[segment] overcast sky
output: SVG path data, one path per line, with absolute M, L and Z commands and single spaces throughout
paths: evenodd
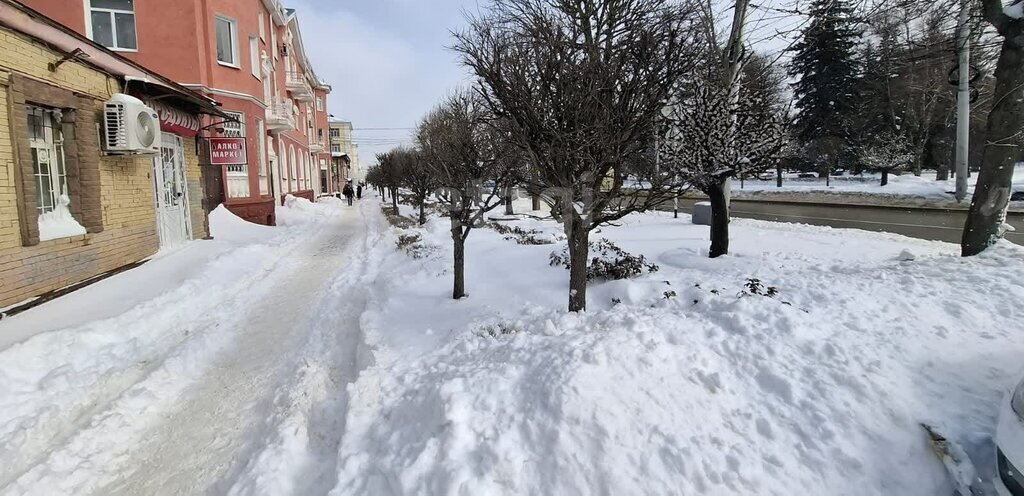
M 372 131 L 367 128 L 411 128 L 448 92 L 469 82 L 465 70 L 459 65 L 455 54 L 445 48 L 451 44 L 450 31 L 464 25 L 462 9 L 476 10 L 477 0 L 285 0 L 285 6 L 297 9 L 304 43 L 317 75 L 332 85 L 333 91 L 328 100 L 329 112 L 338 118 L 353 121 L 364 167 L 374 162 L 373 155 L 409 139 L 409 129 Z

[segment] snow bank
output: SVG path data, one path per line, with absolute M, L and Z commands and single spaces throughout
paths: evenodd
M 278 226 L 297 226 L 320 220 L 324 218 L 340 214 L 342 201 L 332 197 L 322 197 L 315 203 L 303 198 L 288 194 L 285 198 L 284 205 L 276 207 L 276 222 Z
M 866 200 L 923 200 L 939 206 L 955 205 L 954 193 L 956 188 L 955 179 L 937 181 L 935 171 L 925 171 L 920 177 L 912 174 L 890 175 L 889 184 L 885 186 L 880 186 L 880 174 L 837 176 L 830 178 L 831 185 L 826 185 L 825 179 L 815 178 L 798 178 L 791 174 L 784 178 L 783 188 L 778 188 L 774 176 L 766 180 L 748 180 L 742 183 L 735 179 L 732 184 L 733 197 L 754 199 L 776 194 L 799 195 L 809 200 L 827 201 L 830 197 L 841 196 L 849 196 L 854 199 L 860 197 Z M 1016 192 L 1024 192 L 1024 166 L 1018 165 L 1015 170 L 1011 193 Z M 975 172 L 969 179 L 968 197 L 963 204 L 968 205 L 978 176 Z M 1015 202 L 1013 207 L 1024 207 L 1024 202 Z
M 599 234 L 662 265 L 658 274 L 591 286 L 589 314 L 565 315 L 565 271 L 546 264 L 551 247 L 519 246 L 485 230 L 471 234 L 467 256 L 468 300 L 447 302 L 449 248 L 442 244 L 444 223 L 436 219 L 421 231 L 425 241 L 440 247 L 430 262 L 396 254 L 374 289 L 377 309 L 363 321 L 378 362 L 350 388 L 352 398 L 334 495 L 379 494 L 791 494 L 932 495 L 950 493 L 945 472 L 929 448 L 918 422 L 936 424 L 991 469 L 991 440 L 999 397 L 1019 379 L 1024 342 L 1019 303 L 1024 297 L 1024 250 L 1006 243 L 969 261 L 956 256 L 956 246 L 889 235 L 743 220 L 734 220 L 734 255 L 716 260 L 705 259 L 707 231 L 666 215 L 633 216 Z M 775 298 L 751 293 L 751 278 L 779 289 Z M 522 222 L 524 226 L 556 230 L 550 223 Z

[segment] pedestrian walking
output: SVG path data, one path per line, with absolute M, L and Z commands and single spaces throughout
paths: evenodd
M 352 185 L 352 181 L 348 180 L 342 191 L 347 200 L 349 206 L 353 206 L 353 201 L 354 191 Z
M 363 185 L 360 181 L 357 186 L 356 191 L 356 197 L 357 199 L 361 199 L 363 189 Z

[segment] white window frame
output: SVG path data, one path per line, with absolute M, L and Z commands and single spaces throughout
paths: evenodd
M 42 119 L 49 119 L 50 123 L 40 122 L 42 136 L 34 140 L 32 134 L 33 130 L 29 128 L 29 149 L 36 151 L 36 157 L 45 152 L 48 156 L 46 167 L 46 174 L 41 174 L 37 171 L 42 168 L 41 164 L 33 163 L 33 181 L 38 189 L 48 193 L 50 202 L 49 206 L 38 203 L 43 199 L 38 197 L 36 207 L 39 214 L 49 213 L 56 209 L 59 202 L 59 197 L 67 194 L 67 168 L 65 160 L 63 133 L 60 111 L 34 105 L 27 105 L 27 113 L 37 116 Z M 42 184 L 45 177 L 48 184 Z
M 224 129 L 223 136 L 232 137 L 246 137 L 245 130 L 245 114 L 240 112 L 224 111 L 224 113 L 233 118 L 237 119 L 237 122 L 233 122 L 225 119 L 221 127 Z
M 270 30 L 271 40 L 271 52 L 273 55 L 273 60 L 278 60 L 279 56 L 279 48 L 277 45 L 277 30 L 275 25 L 271 22 Z
M 266 143 L 264 139 L 265 133 L 264 122 L 260 119 L 256 118 L 256 122 L 257 136 L 256 135 L 257 143 L 258 167 L 258 172 L 260 176 L 266 176 L 266 154 L 265 149 Z
M 226 119 L 220 126 L 224 131 L 221 135 L 227 137 L 237 137 L 246 138 L 246 117 L 244 113 L 225 111 L 224 113 L 231 117 L 237 119 L 237 122 L 233 122 Z M 225 166 L 228 174 L 232 176 L 243 176 L 248 175 L 248 167 L 244 164 L 239 165 L 231 165 Z
M 264 42 L 266 42 L 266 16 L 264 12 L 261 7 L 258 13 L 259 29 L 259 39 Z
M 317 96 L 316 99 L 316 110 L 321 113 L 324 109 L 324 104 L 323 99 L 321 96 Z
M 237 20 L 218 14 L 215 17 L 214 42 L 214 54 L 219 65 L 233 68 L 240 69 L 239 53 L 238 26 Z M 219 41 L 217 34 L 217 27 L 220 21 L 226 22 L 230 30 L 230 35 L 232 62 L 221 61 L 217 53 L 217 45 Z
M 251 73 L 256 80 L 261 80 L 262 65 L 261 61 L 258 38 L 255 36 L 249 36 L 249 45 L 250 55 Z
M 132 11 L 118 9 L 96 8 L 92 8 L 92 0 L 84 0 L 86 34 L 89 39 L 95 41 L 93 37 L 92 15 L 93 11 L 107 13 L 110 17 L 112 33 L 112 37 L 115 46 L 107 48 L 113 51 L 122 52 L 137 52 L 139 42 L 137 17 L 133 7 Z M 119 41 L 115 19 L 115 14 L 131 14 L 135 28 L 135 48 L 128 48 L 117 46 Z

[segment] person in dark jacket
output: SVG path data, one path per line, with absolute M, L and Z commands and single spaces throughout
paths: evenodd
M 350 180 L 344 185 L 342 193 L 346 198 L 349 206 L 353 205 L 353 200 L 354 192 L 351 180 Z
M 356 188 L 356 197 L 357 199 L 361 199 L 363 187 L 363 183 L 358 183 L 357 187 Z

